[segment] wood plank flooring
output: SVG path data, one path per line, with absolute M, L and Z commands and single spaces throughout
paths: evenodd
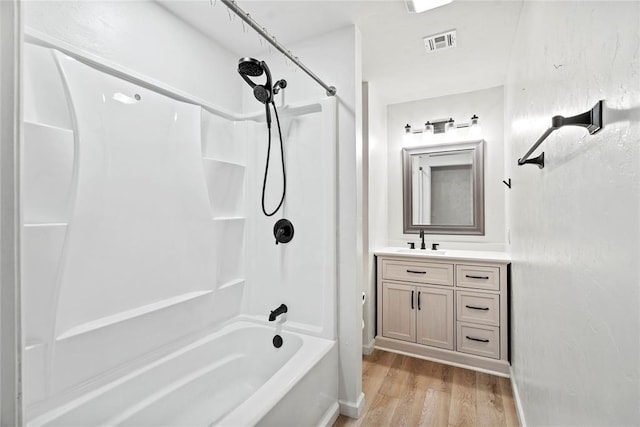
M 366 401 L 362 416 L 357 420 L 340 415 L 333 427 L 354 426 L 484 426 L 489 427 L 510 426 L 519 426 L 509 379 L 375 349 L 371 355 L 363 357 L 363 389 Z

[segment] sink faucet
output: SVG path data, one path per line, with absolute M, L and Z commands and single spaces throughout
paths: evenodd
M 274 310 L 270 312 L 269 319 L 269 321 L 275 321 L 277 317 L 278 316 L 282 314 L 287 313 L 288 310 L 286 305 L 282 304 Z
M 420 229 L 421 246 L 421 250 L 425 250 L 426 248 L 425 242 L 424 239 L 424 230 L 422 229 Z

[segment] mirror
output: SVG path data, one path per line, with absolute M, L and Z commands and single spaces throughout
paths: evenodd
M 421 229 L 430 234 L 484 235 L 484 197 L 483 150 L 484 140 L 450 144 L 434 145 L 407 148 L 403 148 L 403 175 L 404 233 L 418 233 Z

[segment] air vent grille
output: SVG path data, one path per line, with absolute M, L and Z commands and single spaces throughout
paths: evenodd
M 426 49 L 428 53 L 451 48 L 456 47 L 456 30 L 452 30 L 428 36 L 423 38 Z

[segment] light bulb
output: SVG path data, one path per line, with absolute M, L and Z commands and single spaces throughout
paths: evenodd
M 434 128 L 432 124 L 428 121 L 425 123 L 425 127 L 422 133 L 422 143 L 425 144 L 429 142 L 432 138 L 434 133 Z
M 445 124 L 445 132 L 447 133 L 451 132 L 455 130 L 455 123 L 453 119 L 451 117 Z
M 412 140 L 412 135 L 411 126 L 408 124 L 406 124 L 405 128 L 404 126 L 403 143 L 405 145 L 410 145 Z
M 470 126 L 469 130 L 470 134 L 476 136 L 480 135 L 482 130 L 480 125 L 478 116 L 474 114 L 471 118 Z

